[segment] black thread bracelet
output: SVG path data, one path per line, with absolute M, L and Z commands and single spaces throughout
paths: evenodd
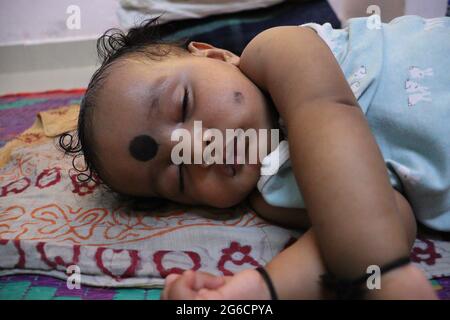
M 322 283 L 326 288 L 335 292 L 336 294 L 336 298 L 341 300 L 354 299 L 359 299 L 363 298 L 366 291 L 361 287 L 367 280 L 371 276 L 368 274 L 364 275 L 355 280 L 340 279 L 331 273 L 328 273 L 321 276 Z M 387 272 L 405 265 L 410 263 L 410 257 L 402 257 L 380 268 L 380 276 Z
M 254 270 L 258 271 L 264 280 L 269 290 L 270 294 L 272 300 L 278 300 L 278 297 L 276 292 L 272 281 L 269 275 L 265 269 L 266 268 L 260 267 L 258 267 Z

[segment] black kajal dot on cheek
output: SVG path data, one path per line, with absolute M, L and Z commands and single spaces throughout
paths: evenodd
M 141 161 L 146 161 L 150 160 L 156 156 L 158 149 L 158 145 L 156 141 L 152 137 L 148 135 L 139 135 L 132 139 L 129 145 L 129 152 L 136 160 Z

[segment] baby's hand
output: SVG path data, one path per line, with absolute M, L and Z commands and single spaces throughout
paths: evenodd
M 195 299 L 210 300 L 266 300 L 270 299 L 270 292 L 265 282 L 259 273 L 253 269 L 247 269 L 236 274 L 230 277 L 224 277 L 225 282 L 223 285 L 216 288 L 208 288 L 206 287 L 199 290 L 195 298 Z
M 161 299 L 186 300 L 263 300 L 270 299 L 270 294 L 266 284 L 259 273 L 255 270 L 251 269 L 247 269 L 238 273 L 233 276 L 216 276 L 202 272 L 195 272 L 191 270 L 186 271 L 181 275 L 172 274 L 167 276 L 164 289 L 161 295 Z
M 161 297 L 162 300 L 192 300 L 198 298 L 198 291 L 203 288 L 211 289 L 215 289 L 223 285 L 225 281 L 223 276 L 216 276 L 204 272 L 188 270 L 181 275 L 175 274 L 168 275 L 165 280 L 165 285 Z

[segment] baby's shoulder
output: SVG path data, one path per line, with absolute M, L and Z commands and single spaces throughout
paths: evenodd
M 273 72 L 280 73 L 292 70 L 292 66 L 302 64 L 302 58 L 306 55 L 315 54 L 319 50 L 324 50 L 320 42 L 322 41 L 318 36 L 315 31 L 310 28 L 297 26 L 280 26 L 267 29 L 255 36 L 245 47 L 240 58 L 240 69 L 256 84 L 265 88 L 264 79 L 266 77 L 273 79 Z
M 242 53 L 240 64 L 241 71 L 260 88 L 268 92 L 272 97 L 279 112 L 283 113 L 283 109 L 297 108 L 301 105 L 306 105 L 318 99 L 322 101 L 338 102 L 341 104 L 356 105 L 355 98 L 335 57 L 326 43 L 315 31 L 310 28 L 298 26 L 284 26 L 267 29 L 252 39 Z

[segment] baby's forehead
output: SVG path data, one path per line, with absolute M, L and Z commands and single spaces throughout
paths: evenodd
M 122 100 L 131 95 L 136 95 L 141 96 L 146 91 L 151 91 L 151 85 L 158 76 L 165 73 L 164 69 L 163 69 L 157 65 L 144 64 L 136 61 L 120 61 L 115 65 L 111 66 L 103 78 L 103 83 L 97 92 L 97 97 L 100 106 L 106 101 L 115 100 L 117 99 Z
M 164 60 L 158 61 L 154 61 L 142 58 L 136 59 L 127 58 L 120 61 L 111 66 L 110 70 L 108 70 L 105 81 L 105 90 L 115 90 L 119 87 L 134 86 L 139 86 L 140 83 L 151 84 L 157 80 L 161 76 L 171 76 L 176 75 L 180 72 L 182 72 L 183 65 L 174 60 L 168 61 Z
M 109 72 L 109 76 L 117 76 L 138 75 L 142 73 L 146 74 L 160 72 L 166 69 L 166 63 L 164 63 L 164 60 L 158 61 L 153 61 L 147 58 L 143 57 L 127 57 L 117 61 L 112 64 Z
M 166 67 L 175 68 L 192 56 L 193 55 L 187 54 L 170 53 L 166 55 L 151 55 L 144 52 L 135 52 L 137 53 L 132 53 L 124 57 L 119 58 L 116 62 L 123 65 L 129 66 L 134 65 L 132 66 L 142 67 L 143 64 L 148 67 L 152 67 L 156 68 L 161 67 Z

